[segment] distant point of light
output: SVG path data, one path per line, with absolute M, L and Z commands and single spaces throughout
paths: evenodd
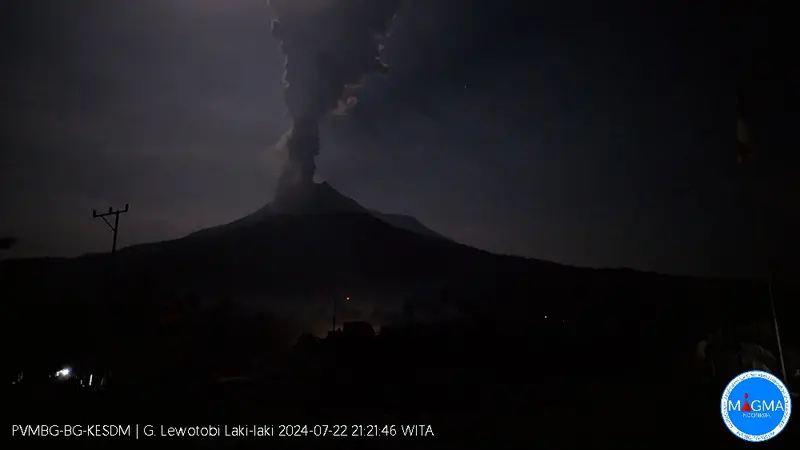
M 544 318 L 546 319 L 549 317 L 545 315 Z
M 65 378 L 70 376 L 71 370 L 68 368 L 64 368 L 55 373 L 57 377 L 63 377 Z
M 349 301 L 350 299 L 349 295 L 347 298 L 346 296 L 346 301 Z

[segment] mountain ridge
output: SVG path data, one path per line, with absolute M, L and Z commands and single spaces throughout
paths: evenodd
M 273 201 L 263 206 L 254 212 L 226 224 L 210 227 L 193 232 L 186 236 L 197 236 L 229 231 L 238 227 L 260 223 L 271 219 L 278 215 L 305 215 L 362 214 L 372 216 L 394 227 L 426 236 L 442 239 L 451 240 L 427 227 L 414 217 L 406 215 L 385 213 L 372 209 L 367 209 L 354 200 L 340 193 L 327 182 L 304 185 L 278 191 Z
M 495 254 L 449 240 L 394 226 L 327 185 L 315 186 L 279 197 L 275 201 L 238 220 L 171 240 L 130 246 L 117 251 L 113 267 L 107 254 L 93 254 L 71 259 L 48 258 L 0 262 L 0 281 L 11 304 L 51 304 L 55 302 L 107 302 L 109 277 L 113 272 L 114 299 L 121 297 L 135 305 L 139 301 L 166 303 L 188 296 L 205 301 L 228 299 L 285 311 L 292 308 L 297 317 L 312 317 L 318 327 L 331 323 L 325 310 L 333 296 L 345 294 L 359 299 L 360 312 L 349 317 L 371 317 L 368 309 L 396 311 L 405 303 L 423 304 L 435 310 L 440 305 L 450 305 L 468 315 L 525 323 L 545 310 L 549 316 L 584 317 L 588 324 L 600 314 L 613 317 L 622 327 L 632 317 L 650 317 L 652 310 L 691 322 L 724 310 L 736 315 L 763 286 L 751 281 L 682 277 L 620 269 L 596 269 L 575 267 L 537 259 Z M 616 322 L 610 321 L 606 329 L 613 330 Z

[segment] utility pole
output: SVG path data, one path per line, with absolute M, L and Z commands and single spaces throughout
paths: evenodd
M 119 215 L 129 211 L 129 205 L 126 203 L 124 210 L 114 210 L 113 207 L 109 207 L 108 212 L 99 214 L 93 209 L 93 218 L 101 218 L 109 227 L 113 232 L 113 236 L 111 254 L 111 260 L 109 276 L 105 284 L 106 294 L 110 294 L 113 292 L 112 285 L 113 279 L 115 275 L 115 268 L 116 264 L 115 257 L 118 233 L 119 225 Z M 111 357 L 109 356 L 111 353 L 107 348 L 99 351 L 106 356 L 101 356 L 100 365 L 102 371 L 98 374 L 101 378 L 100 385 L 103 385 L 104 381 L 109 374 Z M 114 224 L 112 225 L 106 218 L 110 216 L 114 216 Z M 110 332 L 114 333 L 112 324 Z M 111 316 L 113 323 L 113 313 Z M 112 344 L 115 341 L 111 340 Z
M 110 206 L 107 213 L 98 214 L 96 210 L 93 210 L 93 218 L 102 218 L 105 223 L 110 227 L 113 232 L 113 237 L 111 253 L 112 259 L 114 258 L 116 249 L 117 240 L 119 224 L 119 215 L 129 211 L 129 206 L 130 205 L 126 204 L 124 210 L 114 210 Z M 114 215 L 114 226 L 106 219 L 106 217 Z
M 738 115 L 737 128 L 737 143 L 740 165 L 743 166 L 746 194 L 749 194 L 756 232 L 756 243 L 768 248 L 764 219 L 759 194 L 756 183 L 756 178 L 754 173 L 753 160 L 757 150 L 749 129 L 742 119 L 741 105 L 737 96 L 737 111 Z M 767 288 L 772 318 L 782 375 L 785 383 L 789 384 L 785 363 L 776 308 L 773 285 L 774 281 L 773 276 L 772 263 L 769 250 L 765 250 L 764 254 L 766 262 Z
M 338 296 L 334 296 L 333 300 L 332 325 L 332 332 L 336 332 L 336 313 L 338 300 Z
M 338 300 L 338 296 L 334 296 L 333 301 L 332 325 L 332 331 L 335 332 L 336 330 L 336 321 L 337 323 L 336 316 Z M 345 299 L 347 301 L 351 300 L 349 296 L 348 295 Z

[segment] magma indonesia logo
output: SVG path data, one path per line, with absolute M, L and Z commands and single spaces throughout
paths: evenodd
M 760 442 L 768 440 L 776 436 L 787 426 L 791 413 L 791 397 L 788 390 L 781 380 L 768 372 L 758 371 L 750 371 L 742 374 L 733 379 L 724 390 L 721 401 L 721 411 L 724 422 L 733 434 L 744 440 L 752 442 Z

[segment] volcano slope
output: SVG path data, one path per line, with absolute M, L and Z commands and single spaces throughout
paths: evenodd
M 404 305 L 413 304 L 417 312 L 435 321 L 438 311 L 449 310 L 511 334 L 529 335 L 531 330 L 556 323 L 586 342 L 586 347 L 604 346 L 606 352 L 585 352 L 604 364 L 610 364 L 609 348 L 622 359 L 632 354 L 648 354 L 658 361 L 667 352 L 688 349 L 719 322 L 756 319 L 769 314 L 768 308 L 753 307 L 762 286 L 757 282 L 675 277 L 618 269 L 583 269 L 537 260 L 488 253 L 438 236 L 411 218 L 395 223 L 365 208 L 325 183 L 293 188 L 254 213 L 231 223 L 199 231 L 175 240 L 131 246 L 118 251 L 112 279 L 108 254 L 92 254 L 76 258 L 13 260 L 0 263 L 0 277 L 7 306 L 21 337 L 48 336 L 67 345 L 63 327 L 91 329 L 99 310 L 110 308 L 124 311 L 125 317 L 158 313 L 163 306 L 190 299 L 199 304 L 230 300 L 284 316 L 294 326 L 288 335 L 319 326 L 322 331 L 330 322 L 329 306 L 333 297 L 353 296 L 361 311 L 342 311 L 345 319 L 363 319 L 380 325 L 397 320 Z M 745 319 L 739 312 L 750 311 Z M 378 309 L 389 313 L 376 315 Z

